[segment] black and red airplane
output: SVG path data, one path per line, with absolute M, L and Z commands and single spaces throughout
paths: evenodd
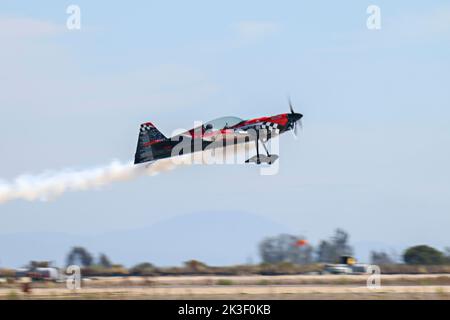
M 200 126 L 167 139 L 151 122 L 141 124 L 134 164 L 138 164 L 162 159 L 198 151 L 204 150 L 209 147 L 214 143 L 213 148 L 224 147 L 234 144 L 245 143 L 251 141 L 255 141 L 257 155 L 245 161 L 248 163 L 252 162 L 259 164 L 263 162 L 271 164 L 278 159 L 278 155 L 270 154 L 265 145 L 267 141 L 275 136 L 290 130 L 297 134 L 297 127 L 301 122 L 302 114 L 294 112 L 292 105 L 289 101 L 290 112 L 273 116 L 244 120 L 237 117 L 223 117 L 208 122 Z M 183 148 L 175 152 L 175 146 L 181 142 L 187 143 L 190 148 Z M 259 141 L 263 146 L 267 155 L 261 155 L 259 152 Z M 200 146 L 196 150 L 195 145 Z

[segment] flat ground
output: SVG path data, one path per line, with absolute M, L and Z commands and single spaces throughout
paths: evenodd
M 22 284 L 18 283 L 0 284 L 0 299 L 446 299 L 450 300 L 450 275 L 444 274 L 434 275 L 382 275 L 380 288 L 367 288 L 368 275 L 305 275 L 283 276 L 190 276 L 168 277 L 126 277 L 104 278 L 90 278 L 83 281 L 81 290 L 68 290 L 64 283 L 33 283 L 29 293 L 22 292 Z

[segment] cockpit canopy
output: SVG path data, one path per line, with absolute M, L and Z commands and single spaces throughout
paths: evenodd
M 212 126 L 211 130 L 212 129 L 215 130 L 219 130 L 232 127 L 238 124 L 244 120 L 242 119 L 237 117 L 227 116 L 228 117 L 223 117 L 212 120 L 205 123 L 204 126 L 207 127 Z
M 212 120 L 202 124 L 202 127 L 197 127 L 173 137 L 172 138 L 183 135 L 188 135 L 193 136 L 201 133 L 202 135 L 206 132 L 212 132 L 219 131 L 225 129 L 230 128 L 244 121 L 243 119 L 237 117 L 233 117 L 229 116 L 231 117 L 223 117 Z M 200 131 L 196 131 L 199 130 L 200 128 Z

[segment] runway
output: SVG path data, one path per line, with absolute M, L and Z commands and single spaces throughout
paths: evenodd
M 363 282 L 367 280 L 367 275 L 346 276 L 334 275 L 298 275 L 294 276 L 251 276 L 215 277 L 201 276 L 163 277 L 144 278 L 139 277 L 95 278 L 84 281 L 81 290 L 69 290 L 65 287 L 65 283 L 35 283 L 28 294 L 22 293 L 19 286 L 0 287 L 0 299 L 397 299 L 450 299 L 450 275 L 383 275 L 381 281 L 381 288 L 368 288 Z

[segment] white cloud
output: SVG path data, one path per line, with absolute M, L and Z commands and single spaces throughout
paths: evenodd
M 233 24 L 233 28 L 242 40 L 253 41 L 257 41 L 266 38 L 275 34 L 280 31 L 280 26 L 276 23 L 268 21 L 243 21 Z
M 63 25 L 58 25 L 51 22 L 41 20 L 26 18 L 18 18 L 0 17 L 0 38 L 27 38 L 47 36 L 51 36 L 56 35 L 61 33 L 65 30 Z

